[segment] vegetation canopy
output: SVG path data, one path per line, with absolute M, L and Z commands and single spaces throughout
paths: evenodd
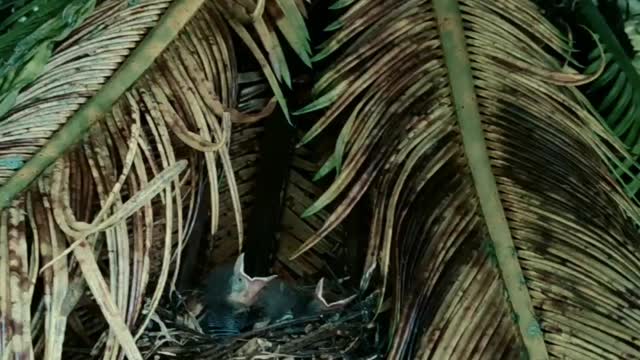
M 172 358 L 237 359 L 343 358 L 348 359 L 640 359 L 640 209 L 638 200 L 640 143 L 639 4 L 634 1 L 428 0 L 146 0 L 0 1 L 0 359 Z M 358 295 L 345 309 L 282 322 L 236 334 L 203 332 L 199 319 L 206 310 L 200 286 L 210 270 L 246 252 L 250 273 L 277 273 L 281 278 L 310 286 L 324 276 L 338 293 Z

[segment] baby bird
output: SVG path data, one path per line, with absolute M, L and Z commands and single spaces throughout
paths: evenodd
M 312 297 L 304 291 L 294 287 L 288 283 L 278 279 L 265 286 L 258 299 L 255 305 L 261 315 L 260 320 L 256 325 L 256 327 L 266 326 L 268 324 L 291 319 L 303 315 L 306 309 L 307 304 L 311 301 Z
M 355 298 L 355 295 L 336 301 L 330 302 L 325 299 L 324 288 L 324 277 L 318 283 L 313 293 L 295 287 L 281 280 L 275 280 L 266 285 L 260 294 L 255 306 L 261 311 L 262 315 L 261 320 L 255 324 L 255 327 L 263 327 L 270 323 L 275 323 L 296 318 L 310 316 L 327 311 L 340 309 L 345 306 Z
M 206 313 L 204 318 L 203 329 L 216 335 L 232 335 L 236 334 L 249 325 L 249 311 L 258 299 L 258 294 L 277 277 L 276 275 L 265 277 L 251 277 L 246 274 L 244 268 L 244 254 L 240 254 L 234 264 L 224 264 L 213 270 L 209 276 L 205 293 Z
M 343 308 L 351 302 L 356 296 L 355 294 L 350 296 L 346 298 L 340 299 L 332 293 L 329 293 L 324 290 L 324 278 L 321 278 L 316 286 L 313 299 L 311 301 L 307 306 L 307 313 L 316 313 L 329 311 L 338 310 Z

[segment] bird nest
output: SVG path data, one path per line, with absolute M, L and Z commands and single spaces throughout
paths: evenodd
M 184 309 L 177 312 L 166 307 L 157 310 L 154 325 L 143 334 L 138 344 L 146 359 L 275 359 L 372 359 L 381 358 L 383 351 L 384 328 L 375 318 L 375 310 L 378 298 L 376 292 L 339 311 L 328 312 L 317 315 L 283 321 L 258 329 L 254 329 L 233 335 L 212 335 L 203 333 L 197 325 L 197 321 Z

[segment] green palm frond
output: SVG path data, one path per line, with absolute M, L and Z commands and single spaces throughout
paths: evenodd
M 571 48 L 566 39 L 542 16 L 538 8 L 526 0 L 491 1 L 487 0 L 410 0 L 399 3 L 381 0 L 354 0 L 336 22 L 341 26 L 315 58 L 341 53 L 315 86 L 317 100 L 299 112 L 326 109 L 302 142 L 306 143 L 335 122 L 342 126 L 333 157 L 323 171 L 340 168 L 330 188 L 306 211 L 308 216 L 336 201 L 336 208 L 319 232 L 307 240 L 294 256 L 310 248 L 338 224 L 365 195 L 372 203 L 372 225 L 362 287 L 367 288 L 376 274 L 381 277 L 381 290 L 389 289 L 393 297 L 391 344 L 388 357 L 395 359 L 425 358 L 442 359 L 511 359 L 590 358 L 640 358 L 640 343 L 636 338 L 640 324 L 628 315 L 640 296 L 640 261 L 637 229 L 638 209 L 612 179 L 607 163 L 627 160 L 618 155 L 622 145 L 603 128 L 576 88 L 558 83 L 563 67 L 555 60 Z
M 634 55 L 632 59 L 632 63 L 637 72 L 640 68 L 640 55 L 639 57 L 640 49 L 640 15 L 635 15 L 625 22 L 625 32 L 629 39 L 634 51 Z
M 575 13 L 580 26 L 585 26 L 596 35 L 597 39 L 604 51 L 604 56 L 602 56 L 600 47 L 596 47 L 589 53 L 588 58 L 589 63 L 585 70 L 586 73 L 594 73 L 604 65 L 604 70 L 600 76 L 586 87 L 586 94 L 603 119 L 605 127 L 624 144 L 626 150 L 636 159 L 640 153 L 640 87 L 640 75 L 634 67 L 632 58 L 621 42 L 623 34 L 614 33 L 607 20 L 592 1 L 584 1 L 580 0 L 573 3 L 570 11 Z M 615 174 L 629 196 L 634 197 L 640 188 L 640 184 L 636 179 L 638 171 L 633 160 L 627 160 L 623 164 L 619 164 L 614 167 Z
M 14 105 L 20 91 L 43 72 L 46 64 L 52 56 L 54 45 L 63 39 L 73 30 L 94 10 L 95 0 L 88 1 L 78 0 L 66 2 L 36 1 L 14 8 L 13 14 L 0 23 L 0 117 L 6 114 Z

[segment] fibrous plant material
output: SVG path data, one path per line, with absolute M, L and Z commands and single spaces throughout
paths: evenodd
M 548 358 L 611 359 L 640 357 L 638 302 L 640 259 L 637 243 L 638 210 L 612 178 L 608 167 L 624 162 L 624 147 L 603 128 L 572 85 L 587 82 L 594 74 L 581 75 L 559 65 L 571 46 L 529 1 L 451 0 L 344 0 L 330 6 L 343 14 L 326 29 L 336 32 L 313 59 L 328 61 L 329 69 L 314 87 L 317 100 L 301 112 L 327 109 L 301 142 L 307 144 L 331 125 L 341 126 L 334 153 L 320 169 L 300 156 L 294 160 L 293 184 L 284 222 L 289 222 L 278 258 L 298 276 L 316 272 L 342 238 L 331 232 L 362 198 L 372 203 L 371 231 L 361 288 L 379 287 L 382 294 L 391 294 L 392 331 L 376 333 L 389 341 L 388 358 L 481 359 Z M 301 30 L 305 13 L 302 0 L 204 2 L 192 20 L 143 77 L 119 99 L 83 141 L 0 216 L 0 260 L 12 256 L 13 262 L 0 262 L 0 311 L 12 326 L 0 326 L 0 353 L 22 356 L 65 358 L 140 356 L 137 344 L 147 354 L 172 353 L 194 334 L 171 324 L 154 333 L 160 297 L 173 281 L 184 238 L 194 219 L 199 187 L 209 186 L 212 231 L 228 230 L 229 239 L 215 242 L 220 257 L 233 254 L 242 242 L 244 210 L 249 202 L 253 167 L 243 163 L 258 157 L 249 148 L 262 120 L 278 101 L 287 117 L 285 97 L 278 84 L 290 80 L 276 27 L 305 63 L 309 56 L 308 33 Z M 44 73 L 19 91 L 18 100 L 3 116 L 0 129 L 8 134 L 6 150 L 34 154 L 81 104 L 98 91 L 166 10 L 170 1 L 141 1 L 136 5 L 114 0 L 102 2 L 89 18 L 59 46 Z M 253 337 L 246 348 L 236 341 L 227 347 L 199 344 L 197 351 L 210 357 L 303 355 L 345 355 L 355 338 L 337 336 L 334 344 L 325 340 L 339 328 L 355 332 L 374 319 L 348 312 L 336 322 L 329 321 L 307 333 L 302 325 L 287 324 L 300 337 L 293 341 L 285 326 L 243 335 Z M 239 94 L 239 79 L 233 33 L 237 35 L 256 59 L 273 94 L 257 100 L 258 87 Z M 318 178 L 336 172 L 336 180 L 324 194 L 305 177 L 308 169 L 318 170 Z M 5 179 L 16 170 L 4 163 Z M 341 200 L 331 214 L 326 205 Z M 298 218 L 303 207 L 308 207 L 305 219 Z
M 623 146 L 603 128 L 574 87 L 591 75 L 567 74 L 556 59 L 569 51 L 570 45 L 530 1 L 521 0 L 404 1 L 360 0 L 335 3 L 343 13 L 329 28 L 337 30 L 314 59 L 336 59 L 314 88 L 317 100 L 299 112 L 327 109 L 302 141 L 306 143 L 338 120 L 342 128 L 333 153 L 318 176 L 338 172 L 331 186 L 307 211 L 309 215 L 338 199 L 338 206 L 319 233 L 308 239 L 295 255 L 307 250 L 346 216 L 357 201 L 366 196 L 373 204 L 372 226 L 362 288 L 373 285 L 388 288 L 393 296 L 393 344 L 387 357 L 395 359 L 515 359 L 522 354 L 531 359 L 564 358 L 623 358 L 640 356 L 640 344 L 635 336 L 640 329 L 632 310 L 637 304 L 640 267 L 637 229 L 638 209 L 611 177 L 607 163 L 625 161 Z
M 175 310 L 161 309 L 154 329 L 146 332 L 140 343 L 141 348 L 146 357 L 156 357 L 160 359 L 180 358 L 209 359 L 310 359 L 357 359 L 368 358 L 373 359 L 382 355 L 384 343 L 384 329 L 372 322 L 376 299 L 375 294 L 354 304 L 339 313 L 329 312 L 322 315 L 304 317 L 280 322 L 260 329 L 250 330 L 235 336 L 213 335 L 205 335 L 191 328 L 175 314 Z
M 208 177 L 213 205 L 217 203 L 222 174 L 234 204 L 234 220 L 238 231 L 235 246 L 242 241 L 242 218 L 228 150 L 232 121 L 253 122 L 265 116 L 273 106 L 255 114 L 236 112 L 238 75 L 228 19 L 213 2 L 187 2 L 195 16 L 165 51 L 163 46 L 147 49 L 159 36 L 165 46 L 190 18 L 180 11 L 182 1 L 138 1 L 137 4 L 104 0 L 74 32 L 57 45 L 54 55 L 41 74 L 20 91 L 16 101 L 0 120 L 6 152 L 24 152 L 24 159 L 30 159 L 46 143 L 40 165 L 54 158 L 47 149 L 53 146 L 59 155 L 94 123 L 88 136 L 39 180 L 37 185 L 5 211 L 0 246 L 2 253 L 17 252 L 21 268 L 0 267 L 0 307 L 4 326 L 0 330 L 0 353 L 21 356 L 31 353 L 53 359 L 62 357 L 64 340 L 70 340 L 65 350 L 73 354 L 77 339 L 96 356 L 141 358 L 134 342 L 145 329 L 168 285 L 172 283 L 186 229 L 193 219 L 198 185 L 203 177 Z M 56 132 L 93 95 L 92 104 L 99 104 L 97 112 L 85 107 L 91 117 L 70 132 Z M 138 80 L 143 69 L 127 73 L 136 66 L 134 54 L 151 56 L 142 60 L 145 65 L 154 65 Z M 3 184 L 16 184 L 15 168 L 7 168 Z M 138 45 L 153 27 L 154 31 L 146 47 Z M 218 213 L 215 207 L 210 217 L 215 230 Z M 104 318 L 96 315 L 95 303 L 99 304 Z M 47 142 L 55 132 L 57 146 Z M 77 336 L 65 337 L 67 326 Z M 156 27 L 160 21 L 170 26 L 169 35 L 166 27 Z M 32 163 L 23 168 L 23 173 L 37 166 Z M 111 86 L 106 88 L 106 101 L 104 84 L 111 78 Z M 121 68 L 125 58 L 131 67 Z M 38 309 L 32 317 L 29 312 L 31 308 Z M 143 304 L 150 311 L 143 314 Z M 134 87 L 122 94 L 135 81 Z M 10 308 L 12 302 L 21 306 Z

